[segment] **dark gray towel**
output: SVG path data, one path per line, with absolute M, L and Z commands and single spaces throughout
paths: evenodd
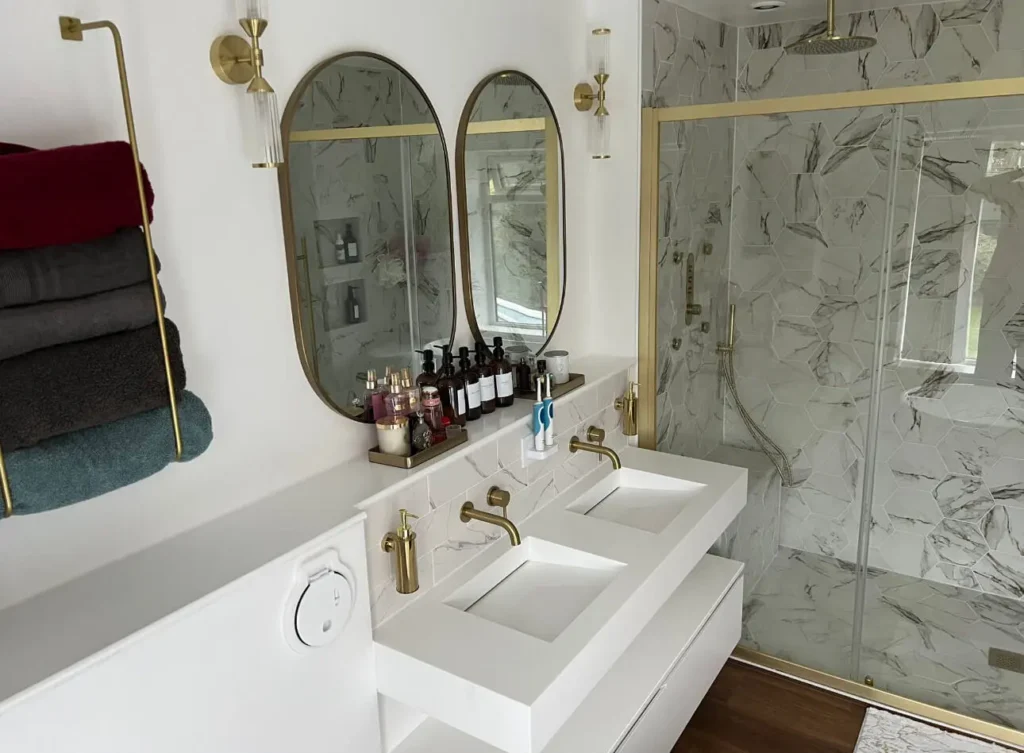
M 101 425 L 166 405 L 168 401 L 164 363 L 157 324 L 145 328 L 40 350 L 0 362 L 0 445 L 5 453 L 36 444 L 45 439 Z M 185 375 L 178 331 L 169 319 L 166 324 L 176 389 L 180 392 L 185 386 Z
M 156 312 L 151 283 L 147 281 L 132 286 L 81 298 L 0 309 L 0 361 L 37 350 L 144 327 L 156 322 Z
M 150 279 L 148 259 L 143 232 L 137 227 L 121 229 L 110 236 L 84 243 L 19 250 L 0 250 L 0 308 L 25 305 L 48 301 L 74 299 L 133 285 Z

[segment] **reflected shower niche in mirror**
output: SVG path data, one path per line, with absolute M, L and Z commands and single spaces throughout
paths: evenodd
M 505 71 L 486 78 L 470 95 L 460 124 L 456 156 L 464 296 L 469 322 L 475 337 L 488 343 L 500 335 L 512 353 L 525 349 L 533 353 L 541 352 L 556 328 L 565 292 L 564 177 L 560 131 L 551 104 L 535 81 L 518 71 Z
M 298 347 L 307 377 L 317 394 L 333 409 L 355 419 L 372 423 L 372 410 L 365 410 L 366 374 L 372 368 L 381 380 L 387 368 L 410 367 L 414 379 L 421 362 L 415 351 L 452 342 L 455 318 L 454 273 L 448 156 L 435 113 L 423 91 L 407 73 L 392 62 L 370 53 L 348 53 L 326 60 L 307 73 L 291 96 L 282 122 L 285 162 L 279 173 L 293 316 Z

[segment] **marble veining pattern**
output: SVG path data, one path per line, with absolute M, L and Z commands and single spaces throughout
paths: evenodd
M 987 656 L 990 646 L 1024 653 L 1024 606 L 1017 600 L 869 567 L 860 676 L 871 675 L 876 687 L 954 711 L 1018 729 L 1024 729 L 1024 675 L 988 666 Z M 841 676 L 850 676 L 855 566 L 832 557 L 782 547 L 746 600 L 742 645 Z M 937 753 L 951 748 L 924 749 Z
M 1014 297 L 1012 282 L 986 280 L 977 380 L 944 367 L 967 334 L 957 320 L 956 299 L 968 285 L 971 271 L 962 250 L 979 230 L 979 191 L 1013 214 L 1015 198 L 983 183 L 990 141 L 979 141 L 987 126 L 1024 129 L 1024 121 L 996 103 L 970 102 L 921 104 L 904 108 L 894 209 L 894 255 L 889 277 L 889 331 L 876 332 L 875 314 L 888 195 L 894 112 L 887 108 L 783 115 L 737 120 L 729 296 L 745 314 L 737 318 L 737 368 L 742 370 L 741 395 L 765 417 L 770 432 L 800 470 L 801 485 L 782 495 L 782 540 L 790 546 L 854 560 L 864 466 L 847 448 L 863 454 L 874 342 L 885 337 L 887 366 L 871 516 L 871 564 L 915 576 L 1017 598 L 1023 593 L 1024 575 L 1010 511 L 1024 499 L 1023 425 L 1010 412 L 1020 390 L 1004 377 L 1017 343 L 1013 321 L 1024 299 Z M 783 46 L 823 31 L 818 22 L 771 24 L 740 30 L 737 99 L 1022 75 L 1024 63 L 1007 29 L 1024 30 L 1024 14 L 1001 0 L 919 4 L 839 16 L 840 30 L 877 36 L 880 45 L 864 53 L 817 58 L 788 55 Z M 726 445 L 756 447 L 725 398 L 724 437 Z M 807 484 L 842 477 L 856 504 L 846 506 Z M 915 365 L 895 361 L 896 355 L 935 363 Z M 817 387 L 840 405 L 812 398 Z M 1001 230 L 1008 238 L 1019 234 L 1015 227 Z
M 875 708 L 868 708 L 854 753 L 945 753 L 949 752 L 964 753 L 1009 753 L 1009 749 L 932 726 L 922 722 Z

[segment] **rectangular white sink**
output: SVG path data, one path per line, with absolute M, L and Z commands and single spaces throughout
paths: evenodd
M 558 637 L 612 581 L 625 564 L 531 537 L 512 549 L 449 597 L 445 603 L 457 609 L 548 642 Z
M 703 484 L 630 468 L 625 468 L 612 472 L 566 508 L 571 511 L 657 534 L 662 532 L 682 511 L 685 505 L 705 488 Z
M 625 469 L 619 472 L 599 470 L 576 482 L 519 526 L 524 543 L 513 548 L 505 536 L 374 631 L 378 692 L 508 753 L 539 753 L 610 669 L 746 504 L 746 469 L 626 447 L 620 454 Z

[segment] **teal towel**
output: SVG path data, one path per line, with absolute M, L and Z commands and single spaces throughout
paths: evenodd
M 46 440 L 35 446 L 13 452 L 5 456 L 11 487 L 15 516 L 44 512 L 80 502 L 132 484 L 157 473 L 174 460 L 174 441 L 169 406 L 99 426 Z M 191 392 L 185 391 L 179 401 L 179 414 L 184 450 L 183 461 L 193 460 L 208 448 L 213 438 L 212 419 L 203 402 Z

